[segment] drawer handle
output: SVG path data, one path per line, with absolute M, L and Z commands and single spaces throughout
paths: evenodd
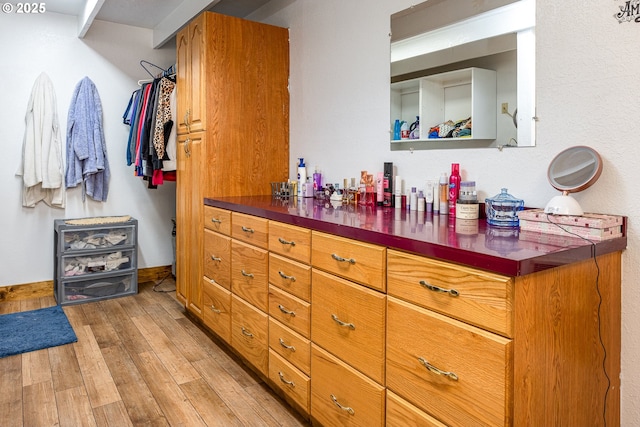
M 213 255 L 211 255 L 211 259 L 214 261 L 222 262 L 220 261 L 223 260 L 219 257 L 217 257 Z
M 213 304 L 210 306 L 210 310 L 216 313 L 221 313 L 221 310 L 216 308 Z
M 289 276 L 282 272 L 283 271 L 278 271 L 278 274 L 284 279 L 290 280 L 295 283 L 296 279 L 294 276 Z
M 355 330 L 355 325 L 352 323 L 347 323 L 340 320 L 337 315 L 333 314 L 331 316 L 333 320 L 341 326 L 351 328 L 349 329 Z
M 349 259 L 341 257 L 336 254 L 333 254 L 331 255 L 334 260 L 341 262 L 348 262 L 351 264 L 355 264 L 356 262 L 356 260 L 352 258 L 349 258 Z
M 297 351 L 296 350 L 294 346 L 287 345 L 282 338 L 279 338 L 280 345 L 286 349 L 290 350 L 293 352 Z
M 242 275 L 246 277 L 252 278 L 255 276 L 251 273 L 244 272 L 246 271 L 242 269 L 241 272 Z
M 248 227 L 242 226 L 242 231 L 249 233 L 254 233 L 254 229 Z
M 281 244 L 286 245 L 296 246 L 294 241 L 287 241 L 280 237 L 279 236 L 278 240 Z
M 223 222 L 219 219 L 215 218 L 211 218 L 211 222 L 220 224 Z
M 431 372 L 432 372 L 436 374 L 445 376 L 455 381 L 458 381 L 458 377 L 455 373 L 446 371 L 444 371 L 430 364 L 428 361 L 421 357 L 417 358 L 421 364 Z
M 331 398 L 334 404 L 341 409 L 351 415 L 355 415 L 355 411 L 350 407 L 341 405 L 337 400 L 338 399 L 334 396 L 336 395 L 331 394 Z
M 285 308 L 285 307 L 280 304 L 278 306 L 279 310 L 285 314 L 291 315 L 291 317 L 295 317 L 296 313 L 294 311 L 290 311 Z
M 246 336 L 252 338 L 255 336 L 249 331 L 243 327 L 241 327 L 242 333 Z
M 459 296 L 459 292 L 457 290 L 453 289 L 446 289 L 436 286 L 430 284 L 423 280 L 422 279 L 419 283 L 423 286 L 430 290 L 435 292 L 448 293 L 451 295 L 449 296 L 457 297 Z
M 292 381 L 290 381 L 285 379 L 283 374 L 279 370 L 278 374 L 280 378 L 281 381 L 286 384 L 292 387 L 295 387 L 295 383 Z

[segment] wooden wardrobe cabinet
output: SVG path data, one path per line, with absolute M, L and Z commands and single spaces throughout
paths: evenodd
M 176 199 L 176 265 L 177 297 L 196 317 L 202 317 L 203 249 L 203 197 L 263 195 L 270 195 L 270 183 L 284 181 L 288 178 L 289 152 L 289 95 L 288 91 L 289 61 L 288 29 L 204 11 L 177 34 L 177 110 L 178 158 Z

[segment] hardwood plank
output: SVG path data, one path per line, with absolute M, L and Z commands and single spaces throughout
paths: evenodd
M 153 320 L 149 315 L 133 317 L 131 320 L 140 331 L 152 348 L 158 358 L 177 383 L 180 384 L 191 381 L 200 377 L 197 372 L 176 346 Z
M 258 425 L 274 426 L 278 425 L 273 418 L 250 397 L 243 387 L 238 384 L 228 372 L 227 372 L 212 359 L 206 359 L 193 363 L 207 383 L 220 397 L 223 401 L 245 425 Z
M 86 318 L 87 318 L 97 342 L 100 348 L 116 345 L 119 343 L 119 337 L 109 320 L 104 310 L 104 305 L 117 304 L 113 298 L 112 300 L 108 300 L 91 303 L 83 304 L 80 305 Z
M 200 325 L 196 325 L 189 319 L 184 319 L 184 321 L 179 321 L 184 327 L 218 364 L 224 368 L 242 387 L 246 387 L 251 386 L 261 381 L 254 372 L 250 369 L 223 343 L 216 337 L 202 330 Z
M 22 376 L 23 386 L 27 386 L 42 382 L 47 382 L 52 381 L 51 366 L 49 360 L 49 354 L 47 349 L 43 349 L 34 351 L 21 354 L 22 360 Z
M 246 388 L 245 389 L 249 396 L 251 396 L 258 406 L 265 409 L 268 414 L 269 414 L 277 421 L 278 425 L 285 427 L 297 427 L 306 425 L 306 421 L 296 413 L 291 411 L 283 401 L 264 383 L 260 383 Z
M 39 298 L 35 298 L 31 299 L 22 299 L 20 302 L 21 311 L 25 311 L 34 310 L 41 308 L 42 308 L 41 303 Z
M 128 415 L 124 404 L 121 400 L 113 403 L 96 408 L 93 411 L 95 418 L 97 427 L 108 427 L 112 426 L 125 427 L 134 426 Z M 148 425 L 159 426 L 162 424 L 152 424 L 149 420 L 144 423 L 134 425 Z
M 20 301 L 14 300 L 10 300 L 8 301 L 1 301 L 0 308 L 0 314 L 7 314 L 11 313 L 20 312 L 21 311 L 20 306 Z M 1 291 L 4 288 L 0 288 Z
M 83 380 L 76 356 L 75 350 L 73 345 L 64 345 L 55 347 L 48 349 L 49 360 L 51 368 L 51 372 L 54 388 L 56 392 L 76 387 L 84 386 Z
M 0 359 L 0 391 L 0 425 L 7 427 L 18 427 L 23 425 L 23 413 L 22 409 L 23 405 L 22 390 L 22 359 L 21 355 L 8 356 Z
M 199 379 L 194 381 L 180 385 L 182 390 L 201 416 L 204 422 L 210 427 L 231 427 L 243 425 L 233 412 L 210 386 L 202 379 Z
M 24 387 L 22 391 L 23 397 L 23 422 L 25 426 L 51 426 L 59 424 L 58 413 L 56 404 L 55 393 L 53 389 L 53 383 L 50 381 L 46 382 L 41 382 Z
M 169 425 L 163 413 L 146 383 L 129 354 L 122 345 L 102 349 L 102 352 L 111 374 L 121 396 L 126 413 L 128 413 L 128 419 L 135 425 L 140 425 L 147 424 L 155 426 Z
M 120 396 L 106 364 L 96 340 L 89 324 L 75 330 L 78 340 L 75 346 L 79 366 L 82 373 L 91 403 L 94 408 L 120 400 Z
M 83 386 L 80 386 L 60 391 L 55 393 L 58 411 L 60 415 L 60 427 L 77 427 L 84 426 L 91 427 L 96 426 L 96 423 L 86 390 Z
M 193 427 L 206 425 L 193 406 L 186 397 L 171 375 L 157 356 L 152 352 L 148 352 L 137 355 L 133 355 L 134 362 L 165 415 L 170 425 L 183 425 Z
M 90 321 L 86 317 L 82 308 L 82 304 L 78 304 L 80 305 L 63 306 L 63 310 L 65 313 L 71 325 L 75 331 L 85 325 L 90 324 Z
M 127 312 L 123 307 L 123 302 L 129 298 L 121 298 L 114 300 L 109 300 L 113 303 L 102 305 L 102 309 L 120 338 L 120 342 L 126 350 L 133 354 L 151 351 L 151 347 L 144 338 L 137 327 L 132 322 Z
M 209 356 L 195 341 L 191 335 L 177 324 L 176 320 L 172 318 L 166 310 L 160 304 L 155 304 L 144 307 L 151 318 L 161 329 L 165 333 L 167 337 L 177 348 L 188 361 L 192 362 L 203 359 Z

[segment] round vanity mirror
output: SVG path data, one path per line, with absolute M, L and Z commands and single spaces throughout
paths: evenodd
M 599 154 L 592 148 L 585 146 L 573 146 L 559 153 L 552 161 L 549 166 L 547 175 L 550 183 L 556 189 L 562 192 L 562 194 L 551 199 L 545 208 L 544 213 L 563 215 L 583 215 L 583 211 L 577 201 L 568 194 L 584 190 L 594 184 L 602 173 L 602 160 Z

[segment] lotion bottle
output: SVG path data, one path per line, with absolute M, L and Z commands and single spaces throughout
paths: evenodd
M 433 211 L 434 191 L 434 182 L 430 180 L 428 180 L 426 186 L 425 202 L 426 204 L 426 212 L 430 213 Z
M 306 167 L 304 163 L 304 159 L 303 158 L 299 158 L 299 162 L 298 166 L 297 175 L 298 182 L 297 195 L 299 198 L 303 197 L 303 191 L 302 186 L 304 185 L 302 184 L 306 182 Z
M 449 213 L 448 204 L 449 186 L 449 182 L 446 171 L 441 174 L 439 183 L 440 203 L 439 211 L 440 215 L 446 215 Z

